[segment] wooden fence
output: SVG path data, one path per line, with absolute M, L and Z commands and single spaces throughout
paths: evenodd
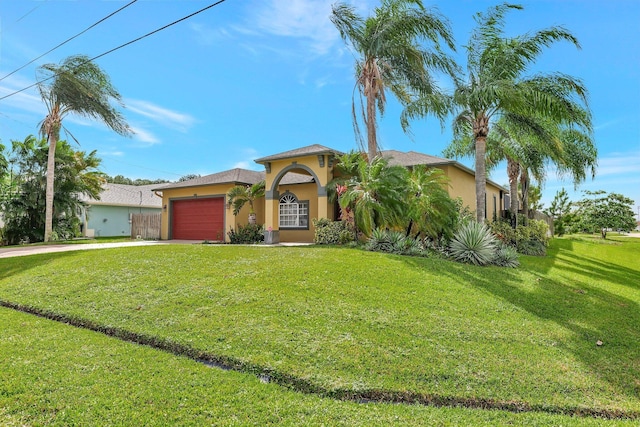
M 136 239 L 136 238 L 148 240 L 156 240 L 160 239 L 161 227 L 161 213 L 133 213 L 131 220 L 131 238 Z

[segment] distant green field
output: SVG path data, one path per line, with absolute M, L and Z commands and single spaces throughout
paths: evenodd
M 271 384 L 282 403 L 291 401 L 290 410 L 307 407 L 309 399 L 319 399 L 312 405 L 313 423 L 333 423 L 353 407 L 368 414 L 355 417 L 362 426 L 376 424 L 377 417 L 411 417 L 417 410 L 424 424 L 588 424 L 605 422 L 595 418 L 555 417 L 547 413 L 583 413 L 635 417 L 640 413 L 640 264 L 640 240 L 614 237 L 614 243 L 569 238 L 553 240 L 547 257 L 522 257 L 520 269 L 481 268 L 433 259 L 398 257 L 352 249 L 320 247 L 284 248 L 218 245 L 164 245 L 62 253 L 5 259 L 0 270 L 0 299 L 7 305 L 19 305 L 99 329 L 142 338 L 176 351 L 223 361 L 241 370 L 261 374 L 299 391 L 337 397 L 430 401 L 537 411 L 520 415 L 494 411 L 379 404 L 360 405 L 286 391 Z M 22 339 L 43 343 L 43 349 L 32 343 L 33 358 L 46 357 L 46 348 L 76 356 L 79 347 L 66 347 L 66 339 L 49 339 L 29 326 Z M 127 344 L 138 363 L 169 377 L 175 372 L 152 360 L 156 357 L 178 360 L 202 370 L 190 360 Z M 47 330 L 59 328 L 58 337 L 93 333 L 33 320 Z M 24 383 L 26 373 L 3 365 L 1 373 L 14 383 Z M 236 373 L 209 370 L 233 383 L 243 378 L 257 379 Z M 17 423 L 41 419 L 23 408 Z M 0 385 L 0 408 L 8 406 L 3 401 L 11 391 Z M 51 401 L 65 407 L 63 391 Z M 95 388 L 104 371 L 87 380 Z M 80 394 L 75 399 L 76 405 L 91 407 Z M 327 419 L 315 412 L 319 405 L 325 407 Z M 111 357 L 100 355 L 97 359 L 102 367 Z M 279 421 L 300 424 L 300 418 L 285 418 Z M 258 417 L 254 424 L 269 423 L 267 418 Z M 2 349 L 0 354 L 13 354 L 17 349 Z M 5 412 L 9 418 L 16 414 L 15 407 Z M 96 335 L 96 340 L 114 340 Z

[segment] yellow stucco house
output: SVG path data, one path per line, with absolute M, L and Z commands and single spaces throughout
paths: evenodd
M 254 161 L 264 166 L 264 173 L 238 168 L 156 188 L 157 194 L 162 196 L 162 222 L 161 239 L 166 240 L 171 239 L 228 241 L 227 231 L 248 223 L 249 206 L 245 206 L 235 217 L 225 195 L 235 185 L 249 185 L 266 180 L 266 195 L 254 205 L 258 222 L 269 230 L 267 239 L 273 242 L 312 242 L 314 237 L 313 218 L 338 218 L 338 204 L 329 202 L 327 195 L 327 185 L 333 178 L 335 160 L 342 152 L 316 144 L 261 158 Z M 475 204 L 475 182 L 474 171 L 458 162 L 411 151 L 407 152 L 388 150 L 381 153 L 393 164 L 408 167 L 422 164 L 441 169 L 450 180 L 449 193 L 452 198 L 460 197 L 465 205 L 473 208 Z M 486 190 L 486 208 L 487 218 L 492 219 L 499 217 L 504 208 L 504 196 L 509 190 L 488 180 Z

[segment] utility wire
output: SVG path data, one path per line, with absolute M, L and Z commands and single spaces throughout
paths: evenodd
M 40 7 L 45 3 L 43 2 L 41 2 L 41 3 L 34 7 L 18 19 L 14 22 L 16 23 L 20 22 L 23 19 Z M 46 1 L 48 0 L 44 0 Z
M 199 10 L 162 27 L 152 31 L 146 34 L 112 49 L 78 64 L 75 68 L 79 67 L 120 49 L 139 41 L 174 25 L 190 18 L 226 1 L 227 0 L 219 0 Z M 45 81 L 52 79 L 60 73 L 57 73 L 49 77 L 26 87 L 8 94 L 4 96 L 0 97 L 0 101 L 27 90 L 32 88 Z
M 96 22 L 82 31 L 64 41 L 41 55 L 37 57 L 15 70 L 6 75 L 0 79 L 1 81 L 21 70 L 46 55 L 52 52 L 67 43 L 83 34 L 89 30 L 103 22 L 136 2 L 138 0 L 132 0 L 132 1 L 105 17 Z

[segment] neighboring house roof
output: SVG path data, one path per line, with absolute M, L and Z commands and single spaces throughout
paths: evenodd
M 152 190 L 159 184 L 145 185 L 139 186 L 120 184 L 107 183 L 103 185 L 103 190 L 100 194 L 99 200 L 83 195 L 79 198 L 84 202 L 90 205 L 128 206 L 136 207 L 161 208 L 162 204 L 162 198 L 156 195 Z
M 474 176 L 475 176 L 474 170 L 454 160 L 442 158 L 413 151 L 405 152 L 407 153 L 394 150 L 384 150 L 381 153 L 384 158 L 388 159 L 390 165 L 398 165 L 408 167 L 419 165 L 425 165 L 434 167 L 439 166 L 451 165 L 465 171 Z M 509 189 L 492 181 L 487 178 L 487 182 L 496 187 L 508 193 Z
M 255 160 L 255 162 L 260 164 L 262 163 L 290 158 L 297 157 L 313 155 L 321 155 L 325 154 L 340 155 L 345 154 L 337 150 L 318 144 L 314 144 L 296 149 L 265 157 L 261 158 Z
M 265 179 L 265 171 L 261 172 L 238 168 L 233 169 L 200 177 L 185 181 L 169 184 L 159 187 L 155 187 L 154 190 L 160 191 L 168 189 L 184 188 L 219 184 L 252 185 Z M 313 182 L 313 176 L 290 172 L 283 177 L 279 184 L 296 184 Z

